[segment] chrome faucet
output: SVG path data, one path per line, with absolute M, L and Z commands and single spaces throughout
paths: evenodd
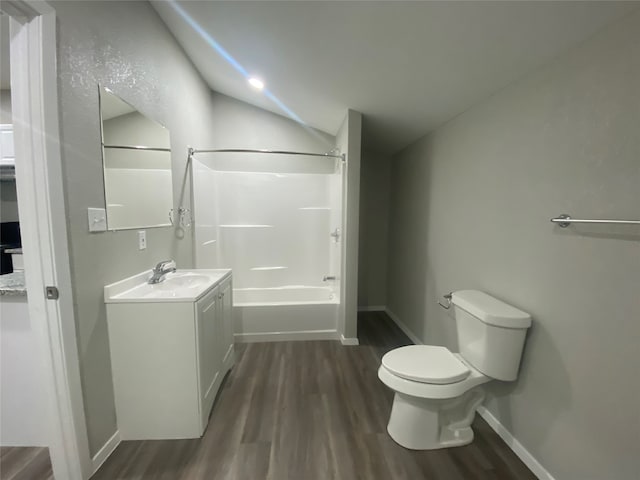
M 176 271 L 176 266 L 175 261 L 171 260 L 165 260 L 158 263 L 153 269 L 153 274 L 148 281 L 149 284 L 156 284 L 162 282 L 167 274 Z

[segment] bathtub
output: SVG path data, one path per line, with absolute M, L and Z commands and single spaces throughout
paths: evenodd
M 235 340 L 241 342 L 281 341 L 290 340 L 339 340 L 337 329 L 338 299 L 330 287 L 296 286 L 286 286 L 273 288 L 241 288 L 233 290 L 234 320 Z

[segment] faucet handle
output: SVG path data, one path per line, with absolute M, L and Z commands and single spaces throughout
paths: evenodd
M 175 268 L 175 261 L 171 259 L 167 259 L 169 260 L 165 260 L 158 262 L 158 264 L 154 267 L 153 271 L 161 272 L 166 267 L 171 267 Z

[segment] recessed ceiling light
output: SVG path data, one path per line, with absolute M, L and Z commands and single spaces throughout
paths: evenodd
M 252 77 L 248 79 L 248 81 L 250 84 L 250 85 L 259 90 L 262 90 L 264 87 L 264 83 L 260 79 L 253 77 Z

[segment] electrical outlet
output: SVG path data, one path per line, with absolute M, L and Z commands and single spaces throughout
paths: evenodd
M 143 250 L 146 249 L 147 245 L 146 238 L 146 232 L 145 230 L 142 230 L 138 231 L 138 246 L 139 250 Z

